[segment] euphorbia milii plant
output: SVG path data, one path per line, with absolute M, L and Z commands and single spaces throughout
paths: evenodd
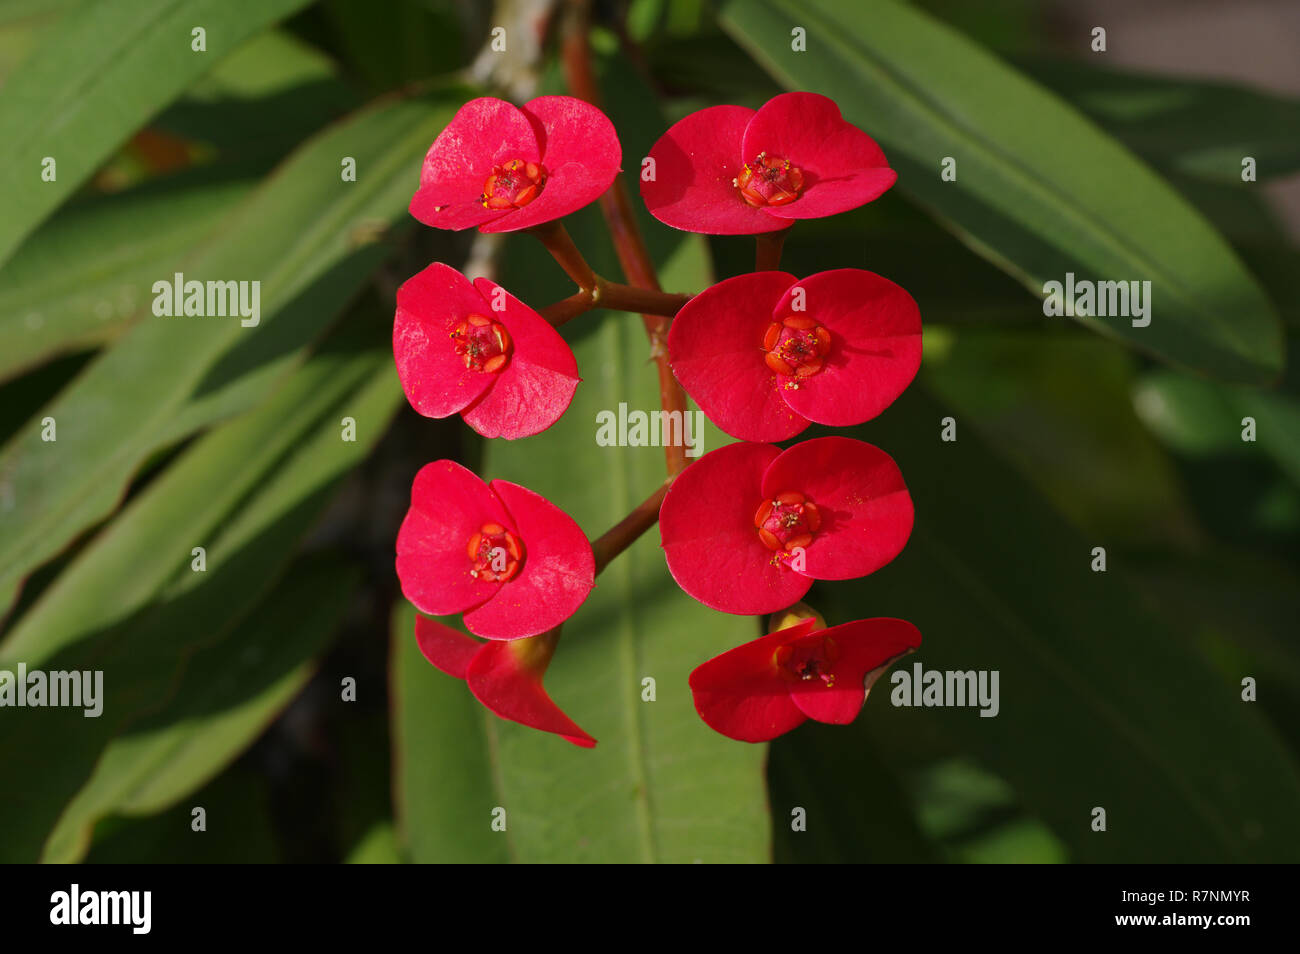
M 834 580 L 865 576 L 889 562 L 903 549 L 913 526 L 913 505 L 896 463 L 881 450 L 865 442 L 839 437 L 825 437 L 799 443 L 784 451 L 770 444 L 736 443 L 708 453 L 679 476 L 666 495 L 660 511 L 661 540 L 671 575 L 687 593 L 714 609 L 738 615 L 776 612 L 802 599 L 815 579 Z
M 494 97 L 469 100 L 429 147 L 409 212 L 434 228 L 492 233 L 526 230 L 539 240 L 577 287 L 574 293 L 535 311 L 486 278 L 471 280 L 446 264 L 430 264 L 398 289 L 393 335 L 395 365 L 409 403 L 426 417 L 460 416 L 483 437 L 526 438 L 550 428 L 568 408 L 580 379 L 574 355 L 555 328 L 592 310 L 620 310 L 643 316 L 665 415 L 683 413 L 689 393 L 715 424 L 741 440 L 692 462 L 682 447 L 665 443 L 667 481 L 605 534 L 591 542 L 565 511 L 517 483 L 484 480 L 448 459 L 421 468 L 397 540 L 397 571 L 405 597 L 426 615 L 457 615 L 486 644 L 420 616 L 414 636 L 431 664 L 460 679 L 494 713 L 589 747 L 595 741 L 556 706 L 541 685 L 567 620 L 581 607 L 600 571 L 658 521 L 668 571 L 686 593 L 714 609 L 733 614 L 770 614 L 796 605 L 815 580 L 845 580 L 872 573 L 901 553 L 913 526 L 913 504 L 898 467 L 883 450 L 845 437 L 822 437 L 782 449 L 769 442 L 789 439 L 811 424 L 854 426 L 883 412 L 916 376 L 921 356 L 921 324 L 916 302 L 894 282 L 860 268 L 824 271 L 802 279 L 778 270 L 785 230 L 793 221 L 845 212 L 880 197 L 897 179 L 879 146 L 825 97 L 807 92 L 782 93 L 756 111 L 734 105 L 705 108 L 672 125 L 638 166 L 645 205 L 660 222 L 690 232 L 755 235 L 757 273 L 731 278 L 693 296 L 661 288 L 620 179 L 621 148 L 612 123 L 591 103 L 601 101 L 579 41 L 563 58 L 575 96 L 543 96 L 518 107 Z M 843 723 L 854 718 L 879 667 L 920 642 L 911 624 L 883 618 L 818 629 L 811 620 L 728 652 L 698 667 L 690 681 L 700 715 L 721 733 L 751 742 L 773 738 L 807 718 Z M 602 197 L 601 207 L 627 283 L 597 275 L 559 219 Z
M 481 232 L 510 232 L 552 221 L 586 206 L 607 190 L 620 170 L 621 148 L 612 123 L 599 109 L 572 96 L 542 96 L 518 107 L 502 100 L 484 97 L 467 102 L 437 137 L 425 157 L 419 188 L 410 203 L 411 215 L 430 226 L 458 230 L 477 226 Z
M 866 619 L 820 629 L 815 618 L 806 618 L 791 626 L 742 645 L 709 660 L 691 672 L 690 683 L 697 712 L 707 724 L 723 735 L 745 742 L 766 742 L 797 727 L 808 719 L 831 724 L 847 724 L 856 719 L 873 684 L 896 659 L 920 647 L 921 634 L 910 622 L 889 618 Z
M 874 273 L 856 268 L 817 273 L 801 281 L 784 272 L 766 271 L 740 275 L 713 286 L 690 300 L 675 317 L 668 336 L 669 361 L 675 376 L 709 418 L 726 432 L 745 441 L 776 441 L 793 437 L 813 422 L 834 426 L 850 426 L 872 419 L 897 398 L 917 374 L 921 359 L 921 321 L 916 302 L 901 287 Z
M 797 219 L 818 218 L 854 209 L 881 196 L 897 179 L 879 146 L 864 132 L 843 119 L 837 105 L 827 97 L 807 92 L 792 92 L 776 96 L 756 111 L 736 105 L 714 106 L 692 113 L 673 125 L 650 150 L 654 174 L 641 176 L 640 191 L 650 213 L 662 222 L 680 230 L 712 234 L 754 234 L 784 229 Z
M 500 717 L 558 735 L 581 747 L 594 747 L 597 741 L 575 724 L 553 701 L 543 686 L 542 679 L 553 655 L 559 636 L 555 631 L 520 640 L 479 642 L 454 629 L 422 616 L 416 616 L 415 635 L 421 652 L 430 663 L 448 675 L 465 680 L 472 694 L 486 707 Z
M 579 526 L 567 514 L 541 496 L 521 486 L 498 479 L 486 484 L 477 475 L 451 460 L 438 460 L 421 468 L 412 486 L 411 506 L 398 532 L 396 569 L 404 594 L 419 610 L 432 615 L 462 614 L 469 631 L 489 639 L 509 640 L 537 635 L 563 623 L 585 601 L 594 583 L 595 567 L 591 546 Z
M 412 406 L 424 416 L 442 418 L 457 413 L 476 431 L 486 437 L 521 438 L 549 428 L 567 410 L 579 380 L 574 354 L 558 332 L 534 311 L 485 277 L 471 282 L 457 270 L 437 262 L 405 282 L 398 290 L 393 336 L 394 357 L 403 389 Z

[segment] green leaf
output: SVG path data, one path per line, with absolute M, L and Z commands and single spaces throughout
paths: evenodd
M 498 720 L 474 699 L 464 682 L 437 671 L 423 657 L 414 638 L 415 610 L 403 600 L 394 608 L 391 646 L 394 784 L 399 844 L 406 859 L 418 863 L 483 863 L 513 860 L 510 826 L 504 833 L 491 830 L 493 808 L 503 805 L 496 768 Z
M 1044 335 L 1039 330 L 1017 331 L 927 328 L 923 378 L 941 397 L 961 410 L 962 425 L 970 424 L 1033 483 L 1063 515 L 1087 531 L 1102 536 L 1113 545 L 1142 546 L 1187 544 L 1197 539 L 1175 468 L 1134 410 L 1131 391 L 1136 377 L 1135 357 L 1112 341 L 1072 334 Z
M 324 53 L 285 30 L 273 29 L 252 37 L 191 86 L 183 97 L 162 113 L 152 125 L 175 136 L 215 147 L 221 157 L 279 155 L 337 117 L 361 105 L 360 97 L 340 75 L 337 65 Z
M 59 19 L 84 0 L 8 0 L 0 6 L 0 87 L 4 84 L 13 71 L 31 52 L 39 43 L 44 32 L 57 23 Z
M 386 90 L 410 82 L 457 69 L 464 65 L 466 45 L 462 36 L 462 24 L 469 12 L 449 0 L 370 0 L 365 6 L 344 0 L 325 0 L 321 11 L 333 29 L 333 33 L 349 68 L 375 90 Z M 481 20 L 475 16 L 475 27 L 480 28 Z M 509 16 L 509 11 L 503 9 L 502 16 Z
M 1016 58 L 1016 64 L 1124 142 L 1128 147 L 1155 166 L 1226 183 L 1242 184 L 1243 158 L 1255 158 L 1257 181 L 1266 181 L 1300 171 L 1300 101 L 1241 86 L 1099 68 L 1059 58 Z
M 284 827 L 273 817 L 272 794 L 267 776 L 247 766 L 237 765 L 194 794 L 192 800 L 147 818 L 112 818 L 104 820 L 96 829 L 94 845 L 85 860 L 86 864 L 271 864 L 285 861 L 279 842 Z M 201 834 L 192 831 L 193 807 L 204 807 L 206 828 Z
M 422 154 L 453 112 L 459 90 L 382 104 L 305 143 L 280 170 L 222 222 L 212 240 L 184 268 L 194 278 L 261 281 L 261 324 L 245 328 L 237 318 L 146 317 L 91 366 L 41 414 L 57 420 L 57 442 L 45 442 L 37 418 L 0 453 L 0 478 L 14 507 L 0 510 L 0 613 L 10 605 L 23 576 L 112 510 L 133 473 L 150 454 L 198 429 L 257 404 L 302 357 L 305 349 L 356 292 L 388 250 L 376 240 L 379 229 L 402 220 Z M 340 180 L 340 157 L 357 158 L 357 182 Z
M 953 759 L 931 765 L 912 782 L 922 827 L 929 836 L 943 843 L 953 860 L 969 863 L 1058 863 L 1065 860 L 1063 847 L 1040 822 L 1019 812 L 1014 793 L 1004 782 L 967 759 Z
M 1193 636 L 1226 677 L 1240 684 L 1247 675 L 1255 679 L 1258 704 L 1290 742 L 1293 751 L 1300 751 L 1300 654 L 1294 640 L 1295 620 L 1300 617 L 1300 590 L 1296 566 L 1278 559 L 1220 545 L 1190 556 L 1152 554 L 1145 559 L 1139 571 L 1143 591 L 1169 622 Z
M 1300 329 L 1300 252 L 1288 234 L 1288 230 L 1266 192 L 1253 185 L 1227 184 L 1173 175 L 1170 180 L 1227 238 L 1262 284 L 1289 329 Z
M 1189 640 L 1176 638 L 1140 604 L 1128 587 L 1134 573 L 1113 550 L 1105 572 L 1092 572 L 1093 548 L 1109 541 L 1082 538 L 1009 469 L 990 456 L 959 416 L 956 442 L 940 441 L 941 418 L 952 414 L 914 387 L 882 417 L 854 432 L 895 456 L 915 501 L 917 522 L 908 546 L 891 565 L 859 582 L 817 585 L 810 600 L 833 622 L 878 615 L 908 618 L 923 632 L 923 646 L 894 669 L 999 671 L 1000 713 L 989 719 L 972 707 L 920 708 L 871 704 L 862 721 L 888 760 L 918 726 L 952 740 L 1010 784 L 1022 804 L 1051 828 L 1076 861 L 1237 861 L 1296 860 L 1300 829 L 1293 807 L 1300 798 L 1300 771 L 1272 725 L 1255 707 L 1241 703 L 1239 683 L 1216 672 Z M 1107 810 L 1107 832 L 1091 831 L 1091 811 L 1098 806 Z M 895 686 L 886 682 L 876 692 L 890 699 Z
M 1146 375 L 1137 386 L 1134 401 L 1145 422 L 1170 445 L 1194 455 L 1224 453 L 1242 456 L 1262 452 L 1295 484 L 1300 487 L 1300 400 L 1285 394 L 1247 388 L 1235 388 L 1166 371 L 1157 371 Z M 1254 421 L 1254 441 L 1244 441 L 1247 417 Z
M 306 565 L 296 568 L 230 637 L 219 644 L 199 650 L 185 667 L 183 678 L 165 707 L 130 727 L 106 747 L 91 777 L 63 813 L 42 857 L 45 862 L 72 862 L 84 855 L 94 823 L 105 815 L 151 815 L 163 811 L 213 778 L 254 740 L 302 688 L 313 673 L 312 658 L 324 648 L 340 622 L 359 577 L 355 570 L 342 565 Z
M 962 754 L 950 738 L 916 722 L 894 725 L 887 748 L 872 738 L 869 728 L 880 709 L 889 707 L 888 676 L 877 683 L 856 723 L 846 727 L 809 722 L 772 742 L 769 772 L 777 861 L 800 863 L 910 863 L 944 861 L 1041 863 L 1063 861 L 1064 849 L 1041 821 L 1028 814 L 1006 782 Z M 793 808 L 805 809 L 805 830 L 793 830 Z M 914 656 L 895 663 L 894 670 L 909 668 Z
M 348 864 L 389 864 L 398 863 L 402 860 L 399 852 L 394 825 L 390 822 L 378 823 L 367 832 L 360 842 L 356 844 L 346 858 Z
M 944 219 L 968 244 L 1043 297 L 1045 281 L 1065 281 L 1067 271 L 1084 281 L 1151 281 L 1151 324 L 1136 328 L 1124 317 L 1078 319 L 1087 326 L 1165 360 L 1232 381 L 1259 383 L 1274 378 L 1284 362 L 1281 326 L 1271 303 L 1231 249 L 1207 222 L 1157 175 L 1068 105 L 944 25 L 907 4 L 878 0 L 865 16 L 861 5 L 843 0 L 729 0 L 722 12 L 723 26 L 788 88 L 814 90 L 835 98 L 846 117 L 879 140 L 899 174 L 899 188 Z M 791 51 L 791 24 L 807 29 L 807 52 Z M 956 181 L 942 181 L 939 170 L 945 156 L 957 160 Z
M 0 110 L 0 192 L 6 196 L 6 214 L 0 221 L 0 263 L 4 262 L 27 235 L 98 168 L 133 133 L 246 38 L 307 5 L 309 0 L 141 0 L 126 4 L 99 0 L 84 4 L 44 33 L 42 46 L 7 80 Z M 191 30 L 200 25 L 206 30 L 206 53 L 192 50 Z M 56 180 L 42 181 L 44 158 L 56 160 Z
M 892 766 L 881 760 L 868 741 L 855 735 L 847 746 L 843 728 L 810 723 L 772 743 L 768 770 L 775 835 L 775 861 L 789 863 L 933 862 L 942 858 L 921 830 L 912 807 Z M 804 811 L 803 828 L 794 828 L 796 809 Z
M 0 384 L 0 445 L 11 439 L 20 429 L 27 426 L 32 415 L 49 401 L 77 375 L 91 358 L 90 354 L 82 353 L 53 360 L 19 377 Z M 0 511 L 13 506 L 12 491 L 0 473 Z
M 63 353 L 99 345 L 121 335 L 131 320 L 148 315 L 149 289 L 153 281 L 176 272 L 184 255 L 209 234 L 231 206 L 244 199 L 253 184 L 243 179 L 195 182 L 192 175 L 145 186 L 73 208 L 51 220 L 26 242 L 0 272 L 0 380 Z
M 332 721 L 334 739 L 332 746 L 338 764 L 347 766 L 346 772 L 336 774 L 330 797 L 323 800 L 334 816 L 327 823 L 348 863 L 401 862 L 394 819 L 394 773 L 390 740 L 395 682 L 383 679 L 389 657 L 387 641 L 374 639 L 375 631 L 368 628 L 355 633 L 361 637 L 361 648 L 365 652 L 364 673 L 356 671 L 357 705 L 348 704 L 349 718 Z M 392 522 L 369 519 L 363 531 L 373 536 L 386 533 Z M 334 653 L 352 656 L 358 644 L 345 641 Z M 351 662 L 342 671 L 350 675 L 359 667 Z M 366 508 L 366 514 L 374 514 L 374 508 Z
M 0 650 L 0 660 L 37 664 L 134 614 L 149 603 L 170 580 L 204 579 L 189 572 L 193 546 L 204 546 L 212 564 L 220 558 L 211 539 L 218 534 L 228 540 L 257 513 L 250 501 L 253 495 L 268 502 L 290 474 L 297 480 L 288 490 L 298 498 L 309 498 L 362 456 L 364 447 L 378 438 L 398 402 L 400 387 L 387 376 L 387 355 L 375 348 L 359 347 L 356 334 L 335 337 L 264 406 L 205 435 L 168 467 L 92 541 L 11 627 Z M 365 442 L 342 442 L 339 420 L 324 417 L 345 404 L 359 405 L 358 429 Z M 316 474 L 304 470 L 303 458 L 321 468 Z M 121 567 L 132 566 L 132 573 L 124 580 Z M 284 470 L 275 481 L 267 475 Z
M 0 762 L 31 768 L 26 785 L 0 788 L 0 813 L 23 822 L 0 846 L 4 857 L 34 860 L 67 803 L 84 787 L 109 741 L 171 698 L 188 655 L 235 639 L 249 614 L 273 587 L 299 541 L 332 497 L 339 480 L 366 455 L 402 399 L 386 344 L 375 346 L 354 334 L 339 334 L 264 406 L 205 435 L 148 485 L 72 562 L 19 620 L 0 650 L 0 663 L 13 670 L 18 662 L 51 670 L 103 670 L 104 715 L 88 719 L 76 708 L 16 711 L 0 741 Z M 355 418 L 357 441 L 342 440 L 341 423 L 344 416 Z M 206 570 L 192 570 L 193 546 L 206 548 Z
M 1162 370 L 1145 375 L 1134 387 L 1133 403 L 1144 423 L 1167 445 L 1181 452 L 1194 456 L 1222 453 L 1245 453 L 1250 446 L 1241 441 L 1242 425 L 1235 412 L 1231 398 L 1225 389 L 1215 387 L 1212 383 L 1172 372 Z

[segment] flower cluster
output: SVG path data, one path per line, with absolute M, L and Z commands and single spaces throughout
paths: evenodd
M 678 471 L 662 496 L 647 502 L 650 526 L 657 515 L 668 571 L 684 591 L 711 608 L 733 614 L 776 614 L 799 603 L 815 580 L 846 580 L 871 574 L 901 553 L 911 532 L 914 506 L 897 465 L 882 449 L 848 437 L 825 436 L 778 448 L 813 423 L 834 427 L 861 424 L 887 409 L 915 377 L 921 361 L 921 324 L 918 305 L 901 287 L 867 270 L 841 269 L 800 277 L 770 268 L 724 280 L 688 299 L 606 282 L 592 273 L 556 220 L 593 202 L 616 182 L 623 154 L 613 125 L 595 106 L 568 96 L 544 96 L 518 107 L 490 97 L 469 101 L 431 144 L 410 214 L 437 229 L 535 233 L 580 286 L 574 298 L 537 312 L 497 284 L 434 262 L 402 285 L 397 294 L 392 349 L 402 388 L 415 411 L 438 419 L 457 414 L 483 437 L 517 439 L 545 431 L 565 413 L 580 382 L 576 359 L 555 326 L 596 304 L 671 316 L 659 361 L 712 422 L 739 440 Z M 552 701 L 541 683 L 567 621 L 585 601 L 604 562 L 629 542 L 612 531 L 594 547 L 575 521 L 551 502 L 514 482 L 484 480 L 453 461 L 439 459 L 419 470 L 396 542 L 398 576 L 406 599 L 432 617 L 461 614 L 463 627 L 485 641 L 419 615 L 414 636 L 431 665 L 460 680 L 493 713 L 586 747 L 596 743 Z M 879 146 L 824 96 L 795 91 L 778 96 L 756 111 L 730 105 L 703 109 L 677 122 L 655 144 L 642 166 L 641 195 L 653 217 L 677 229 L 716 235 L 755 234 L 761 243 L 796 222 L 852 210 L 881 196 L 897 179 Z M 773 738 L 809 719 L 840 724 L 852 721 L 883 668 L 921 643 L 915 627 L 899 619 L 865 619 L 834 626 L 789 615 L 773 632 L 701 664 L 689 682 L 702 721 L 726 736 L 755 743 Z

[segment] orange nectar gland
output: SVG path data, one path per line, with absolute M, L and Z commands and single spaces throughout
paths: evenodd
M 540 164 L 519 159 L 514 159 L 495 167 L 485 182 L 479 202 L 487 209 L 504 210 L 523 207 L 535 199 L 543 190 L 546 180 L 546 172 Z
M 499 372 L 509 363 L 512 347 L 510 335 L 502 324 L 480 314 L 471 314 L 451 331 L 450 335 L 455 353 L 461 356 L 467 369 L 488 373 Z
M 821 525 L 821 518 L 817 507 L 800 493 L 789 491 L 762 502 L 755 515 L 754 522 L 760 541 L 770 550 L 777 551 L 778 559 L 783 558 L 796 548 L 808 546 Z
M 785 205 L 797 199 L 803 186 L 804 178 L 801 170 L 785 159 L 769 156 L 763 151 L 750 163 L 746 163 L 738 176 L 732 180 L 747 204 L 756 207 Z
M 784 679 L 791 681 L 808 681 L 819 678 L 827 688 L 833 688 L 835 681 L 833 666 L 839 655 L 838 647 L 829 636 L 808 643 L 800 642 L 779 646 L 774 655 L 774 661 Z
M 487 582 L 506 582 L 517 574 L 524 555 L 523 545 L 519 538 L 498 523 L 486 523 L 468 539 L 466 551 L 473 566 L 470 572 L 471 577 Z
M 791 315 L 778 322 L 772 322 L 765 331 L 762 342 L 766 364 L 773 372 L 791 379 L 784 383 L 786 387 L 797 389 L 799 380 L 817 374 L 822 368 L 831 343 L 830 333 L 811 318 Z

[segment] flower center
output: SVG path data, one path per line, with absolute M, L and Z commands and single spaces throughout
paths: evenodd
M 480 314 L 471 314 L 451 331 L 450 335 L 455 353 L 461 356 L 467 368 L 481 372 L 494 373 L 503 369 L 509 362 L 512 349 L 511 337 L 502 324 Z
M 786 553 L 798 547 L 807 547 L 822 524 L 818 508 L 801 493 L 788 491 L 762 502 L 755 515 L 754 522 L 760 540 L 769 549 Z
M 733 181 L 746 203 L 755 207 L 785 205 L 797 199 L 803 186 L 804 178 L 800 169 L 783 158 L 769 156 L 763 151 L 753 161 L 744 165 L 740 173 Z
M 772 322 L 766 329 L 762 342 L 767 366 L 778 374 L 797 379 L 805 378 L 815 374 L 822 369 L 825 356 L 830 349 L 831 339 L 830 333 L 811 318 L 791 315 L 778 322 Z
M 466 550 L 473 567 L 470 574 L 474 578 L 488 582 L 505 582 L 514 577 L 518 571 L 524 555 L 523 545 L 519 538 L 499 524 L 487 522 L 469 538 Z
M 774 656 L 774 660 L 784 678 L 790 681 L 808 681 L 819 679 L 830 689 L 835 683 L 834 664 L 839 656 L 838 648 L 830 637 L 820 636 L 813 639 L 779 646 Z
M 487 209 L 502 210 L 523 207 L 535 199 L 544 188 L 547 176 L 543 167 L 538 163 L 517 159 L 495 166 L 485 182 L 480 201 Z

